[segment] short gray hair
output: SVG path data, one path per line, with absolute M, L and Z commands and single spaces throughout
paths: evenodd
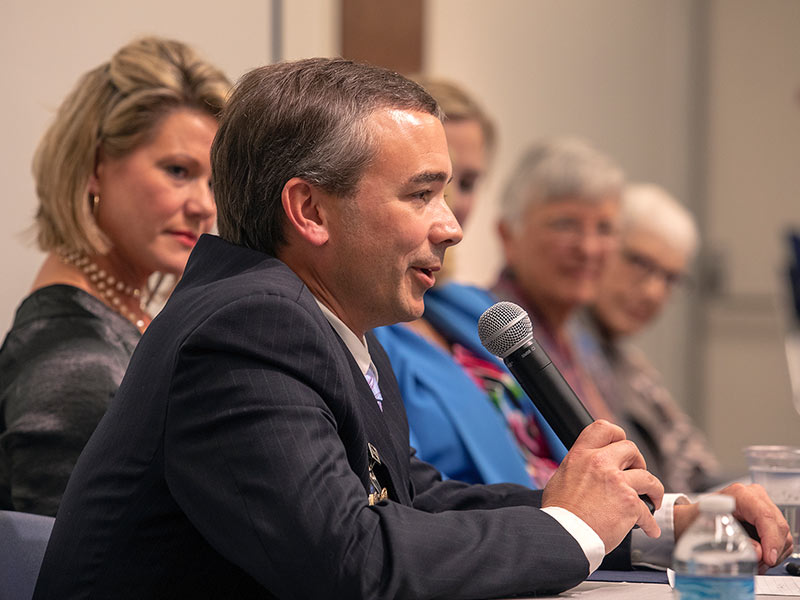
M 682 252 L 690 259 L 695 253 L 699 243 L 699 236 L 697 226 L 692 214 L 674 197 L 661 187 L 654 184 L 638 183 L 629 185 L 624 189 L 620 220 L 620 225 L 622 238 L 633 231 L 644 229 L 657 235 Z
M 532 204 L 571 199 L 578 199 L 593 202 L 612 196 L 620 196 L 624 185 L 624 175 L 622 169 L 611 159 L 581 139 L 568 137 L 559 137 L 541 141 L 531 146 L 518 163 L 507 184 L 500 206 L 501 220 L 509 226 L 519 223 L 527 208 Z

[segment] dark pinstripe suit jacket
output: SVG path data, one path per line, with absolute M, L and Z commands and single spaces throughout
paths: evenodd
M 301 281 L 281 261 L 204 235 L 194 251 L 181 284 L 141 340 L 114 402 L 81 456 L 64 496 L 37 586 L 36 599 L 107 598 L 476 598 L 534 591 L 558 591 L 576 584 L 587 575 L 587 562 L 576 542 L 549 516 L 537 509 L 541 494 L 514 485 L 474 486 L 441 480 L 434 469 L 410 455 L 406 418 L 389 362 L 376 340 L 370 336 L 370 347 L 380 375 L 385 411 L 381 413 L 361 372 Z M 377 448 L 383 465 L 376 471 L 391 500 L 368 506 L 368 442 Z

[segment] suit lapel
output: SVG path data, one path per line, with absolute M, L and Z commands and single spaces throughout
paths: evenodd
M 384 384 L 384 372 L 386 367 L 377 366 L 379 373 L 379 383 L 384 400 L 384 412 L 380 411 L 373 393 L 355 361 L 347 352 L 353 378 L 358 394 L 358 406 L 368 441 L 378 453 L 382 467 L 377 469 L 379 481 L 381 472 L 385 472 L 391 481 L 380 481 L 381 485 L 385 486 L 389 492 L 389 497 L 404 504 L 410 504 L 410 495 L 403 482 L 408 481 L 407 473 L 408 451 L 403 455 L 398 452 L 395 414 L 398 401 L 391 387 Z M 365 445 L 364 452 L 369 454 L 369 448 Z
M 409 454 L 407 421 L 394 377 L 388 359 L 376 339 L 370 333 L 368 342 L 371 353 L 374 347 L 379 348 L 378 359 L 372 354 L 379 376 L 379 385 L 383 398 L 384 412 L 379 409 L 375 396 L 351 353 L 342 339 L 329 324 L 331 333 L 337 341 L 350 369 L 353 384 L 351 397 L 347 401 L 357 413 L 357 419 L 361 433 L 365 438 L 363 442 L 363 457 L 356 458 L 358 464 L 369 465 L 375 463 L 370 457 L 369 443 L 373 446 L 380 458 L 380 464 L 376 471 L 381 486 L 386 487 L 391 499 L 407 505 L 412 503 L 407 483 L 409 479 L 408 470 Z M 405 431 L 405 440 L 399 440 L 401 433 Z M 358 474 L 363 477 L 368 474 L 362 472 Z
M 408 482 L 410 478 L 409 469 L 409 458 L 410 452 L 408 423 L 402 398 L 389 360 L 382 347 L 373 334 L 368 333 L 367 337 L 372 359 L 379 373 L 379 385 L 384 399 L 383 403 L 382 426 L 387 429 L 389 446 L 393 458 L 391 471 L 393 479 L 398 482 Z M 410 504 L 411 500 L 410 492 L 404 484 L 398 492 L 402 502 Z

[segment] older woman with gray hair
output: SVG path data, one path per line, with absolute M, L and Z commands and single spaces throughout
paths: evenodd
M 595 299 L 598 283 L 608 255 L 616 246 L 616 233 L 620 199 L 624 183 L 624 173 L 611 159 L 584 141 L 576 138 L 555 138 L 535 144 L 521 159 L 511 177 L 502 201 L 499 228 L 505 260 L 505 267 L 492 291 L 499 298 L 517 303 L 528 312 L 534 327 L 534 335 L 594 417 L 615 421 L 614 414 L 586 371 L 576 358 L 567 325 L 577 309 Z
M 628 185 L 623 197 L 620 225 L 620 246 L 609 258 L 599 284 L 597 297 L 591 307 L 583 313 L 575 330 L 580 355 L 604 396 L 615 398 L 615 413 L 637 429 L 640 450 L 646 458 L 649 470 L 661 479 L 666 488 L 699 491 L 719 482 L 719 466 L 704 437 L 674 400 L 656 370 L 639 349 L 624 342 L 628 337 L 639 332 L 656 319 L 676 286 L 682 281 L 698 244 L 697 228 L 689 211 L 662 188 L 649 184 Z

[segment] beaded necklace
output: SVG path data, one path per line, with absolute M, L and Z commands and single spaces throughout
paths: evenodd
M 144 312 L 141 303 L 142 289 L 126 284 L 95 264 L 90 258 L 81 252 L 75 251 L 58 251 L 58 256 L 63 263 L 73 266 L 80 270 L 86 277 L 99 296 L 105 300 L 112 308 L 129 321 L 141 332 L 145 329 L 145 321 L 123 303 L 119 295 L 120 294 L 137 300 L 140 314 Z

